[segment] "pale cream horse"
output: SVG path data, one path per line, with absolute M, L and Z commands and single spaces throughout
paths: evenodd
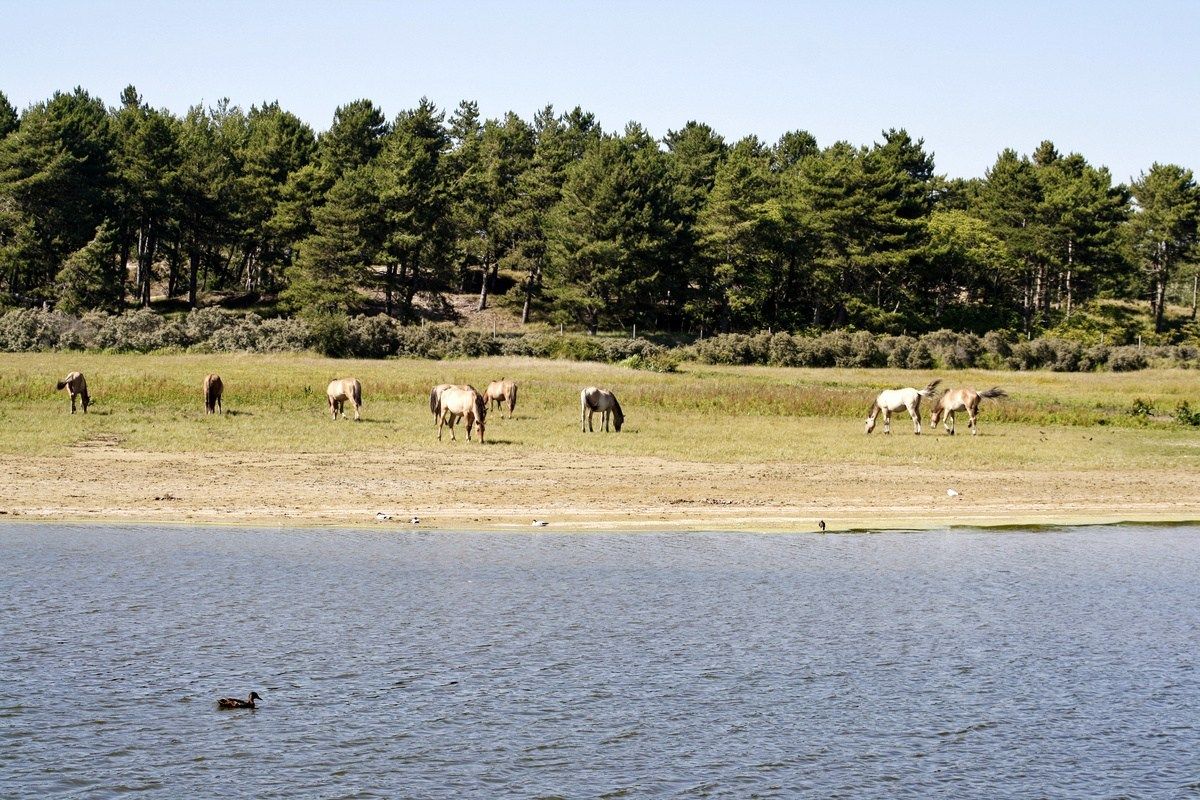
M 223 390 L 223 383 L 219 375 L 213 373 L 207 375 L 204 380 L 203 388 L 204 400 L 206 415 L 218 413 L 223 414 L 222 400 Z
M 87 413 L 90 402 L 86 380 L 81 372 L 75 371 L 70 373 L 62 380 L 56 383 L 56 390 L 68 389 L 71 402 L 71 413 L 76 414 L 76 397 L 78 396 L 81 400 L 83 413 Z
M 997 386 L 984 392 L 978 392 L 973 389 L 951 389 L 944 392 L 937 400 L 931 413 L 930 425 L 935 428 L 944 415 L 944 427 L 951 436 L 955 434 L 955 412 L 966 410 L 969 416 L 969 427 L 973 436 L 978 433 L 977 422 L 978 409 L 981 398 L 1001 398 L 1007 396 L 1006 392 Z
M 361 384 L 357 379 L 351 378 L 333 380 L 327 387 L 327 397 L 332 419 L 336 420 L 339 413 L 345 418 L 344 404 L 348 399 L 354 408 L 354 418 L 357 422 L 360 418 L 360 409 L 363 404 L 362 399 Z
M 879 394 L 872 407 L 867 418 L 865 431 L 868 435 L 874 430 L 877 415 L 882 411 L 884 415 L 884 434 L 890 434 L 891 412 L 906 408 L 913 421 L 915 434 L 921 434 L 920 409 L 921 398 L 930 398 L 939 384 L 941 379 L 932 381 L 923 391 L 911 387 L 885 390 Z
M 465 417 L 468 442 L 471 440 L 472 426 L 478 426 L 480 444 L 484 443 L 485 422 L 487 411 L 487 406 L 481 394 L 470 385 L 449 386 L 440 393 L 437 404 L 440 417 L 438 427 L 438 440 L 442 440 L 442 427 L 448 424 L 451 434 L 452 440 L 456 440 L 454 424 Z
M 595 387 L 587 387 L 581 391 L 580 397 L 581 411 L 581 431 L 586 432 L 592 432 L 593 413 L 600 412 L 602 416 L 602 430 L 608 432 L 610 413 L 616 432 L 620 432 L 624 421 L 624 416 L 620 405 L 612 391 Z
M 503 406 L 507 403 L 509 419 L 513 416 L 517 399 L 517 385 L 514 381 L 502 379 L 490 382 L 484 394 L 484 398 L 491 410 L 493 402 L 501 411 L 503 417 Z
M 441 395 L 446 389 L 451 388 L 452 384 L 440 384 L 433 387 L 430 394 L 430 410 L 433 416 L 433 421 L 435 426 L 439 425 L 441 417 L 440 404 L 440 399 Z

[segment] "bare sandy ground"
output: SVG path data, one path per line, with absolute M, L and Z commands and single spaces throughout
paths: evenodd
M 349 457 L 314 454 L 232 454 L 217 456 L 132 451 L 100 442 L 59 455 L 10 459 L 0 504 L 0 521 L 67 520 L 264 525 L 413 527 L 413 515 L 422 529 L 530 529 L 538 519 L 549 530 L 724 530 L 813 531 L 823 519 L 830 530 L 1200 520 L 1200 476 L 1162 471 L 1078 472 L 922 470 L 911 477 L 865 474 L 862 466 L 796 463 L 760 464 L 707 464 L 573 454 L 525 453 L 506 458 L 504 465 L 483 465 L 470 447 Z

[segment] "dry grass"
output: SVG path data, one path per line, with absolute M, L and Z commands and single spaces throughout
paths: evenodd
M 128 449 L 157 452 L 346 452 L 439 447 L 427 408 L 428 387 L 439 382 L 469 382 L 481 388 L 489 380 L 508 376 L 522 385 L 516 420 L 489 415 L 488 451 L 538 449 L 566 453 L 620 454 L 713 463 L 842 461 L 867 465 L 927 464 L 952 456 L 999 468 L 1036 465 L 1118 469 L 1126 465 L 1195 467 L 1200 434 L 1168 421 L 1141 421 L 1127 413 L 1136 398 L 1168 411 L 1195 392 L 1196 376 L 1183 370 L 1093 374 L 964 372 L 940 374 L 947 385 L 1003 386 L 1012 397 L 983 404 L 980 437 L 910 436 L 911 424 L 902 412 L 895 421 L 893 437 L 862 435 L 862 420 L 874 394 L 884 386 L 923 385 L 938 373 L 874 370 L 686 366 L 680 374 L 662 375 L 597 364 L 500 358 L 456 361 L 338 361 L 308 356 L 264 355 L 130 355 L 57 353 L 0 355 L 0 452 L 50 454 L 93 440 L 115 442 Z M 589 383 L 614 387 L 629 416 L 621 435 L 579 435 L 578 390 Z M 326 414 L 324 388 L 329 379 L 351 374 L 364 382 L 364 423 L 331 423 Z M 70 417 L 65 393 L 53 393 L 53 382 L 73 368 L 86 372 L 95 404 L 90 414 Z M 204 417 L 199 386 L 208 371 L 220 372 L 226 385 L 226 418 Z

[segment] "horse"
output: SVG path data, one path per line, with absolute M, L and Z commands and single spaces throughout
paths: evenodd
M 456 440 L 454 426 L 457 421 L 465 417 L 468 441 L 471 441 L 472 426 L 478 426 L 480 444 L 484 443 L 485 420 L 488 408 L 482 395 L 475 389 L 467 384 L 462 386 L 449 386 L 442 391 L 438 398 L 438 412 L 440 416 L 438 427 L 438 440 L 442 439 L 442 425 L 448 425 L 452 436 L 452 440 Z
M 223 414 L 222 400 L 223 390 L 223 383 L 221 378 L 216 373 L 211 373 L 205 377 L 203 385 L 203 392 L 206 415 L 210 414 L 219 413 Z
M 72 371 L 62 380 L 57 382 L 56 390 L 68 389 L 71 401 L 71 414 L 76 414 L 76 397 L 80 396 L 83 411 L 86 415 L 90 400 L 85 377 L 81 372 Z
M 865 432 L 869 434 L 873 431 L 877 415 L 882 411 L 884 415 L 884 434 L 890 434 L 891 413 L 905 407 L 914 423 L 914 434 L 921 434 L 920 411 L 921 398 L 930 398 L 940 383 L 940 378 L 928 384 L 924 390 L 918 390 L 911 387 L 885 390 L 879 394 L 869 412 L 866 422 Z
M 440 404 L 440 399 L 442 392 L 453 386 L 450 384 L 440 384 L 433 387 L 430 394 L 430 410 L 433 416 L 434 425 L 437 426 L 441 417 Z
M 507 402 L 509 419 L 514 415 L 518 386 L 514 381 L 502 379 L 490 382 L 484 394 L 484 399 L 489 405 L 490 411 L 493 403 L 503 412 L 503 404 Z
M 965 410 L 969 416 L 969 427 L 973 436 L 978 434 L 977 421 L 978 406 L 981 398 L 1004 398 L 1008 394 L 998 386 L 983 392 L 979 392 L 973 389 L 953 389 L 944 391 L 937 400 L 931 413 L 930 424 L 934 429 L 944 416 L 944 426 L 950 436 L 955 434 L 955 412 Z
M 344 403 L 349 399 L 354 409 L 354 421 L 360 420 L 360 409 L 363 405 L 360 382 L 355 378 L 334 379 L 327 387 L 327 398 L 333 421 L 337 419 L 339 411 L 345 419 Z
M 609 431 L 609 418 L 611 413 L 616 432 L 620 432 L 624 421 L 624 416 L 620 405 L 612 391 L 595 387 L 589 387 L 582 390 L 580 395 L 581 411 L 581 431 L 586 432 L 592 432 L 592 417 L 595 412 L 600 412 L 602 416 L 602 431 Z

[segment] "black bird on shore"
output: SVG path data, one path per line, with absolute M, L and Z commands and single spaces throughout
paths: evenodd
M 222 698 L 218 700 L 218 708 L 223 709 L 249 709 L 253 710 L 256 708 L 255 701 L 263 699 L 256 692 L 252 691 L 249 695 L 248 700 L 243 700 L 236 698 Z
M 824 520 L 820 520 L 818 524 L 819 529 L 823 532 L 826 530 L 826 524 Z

